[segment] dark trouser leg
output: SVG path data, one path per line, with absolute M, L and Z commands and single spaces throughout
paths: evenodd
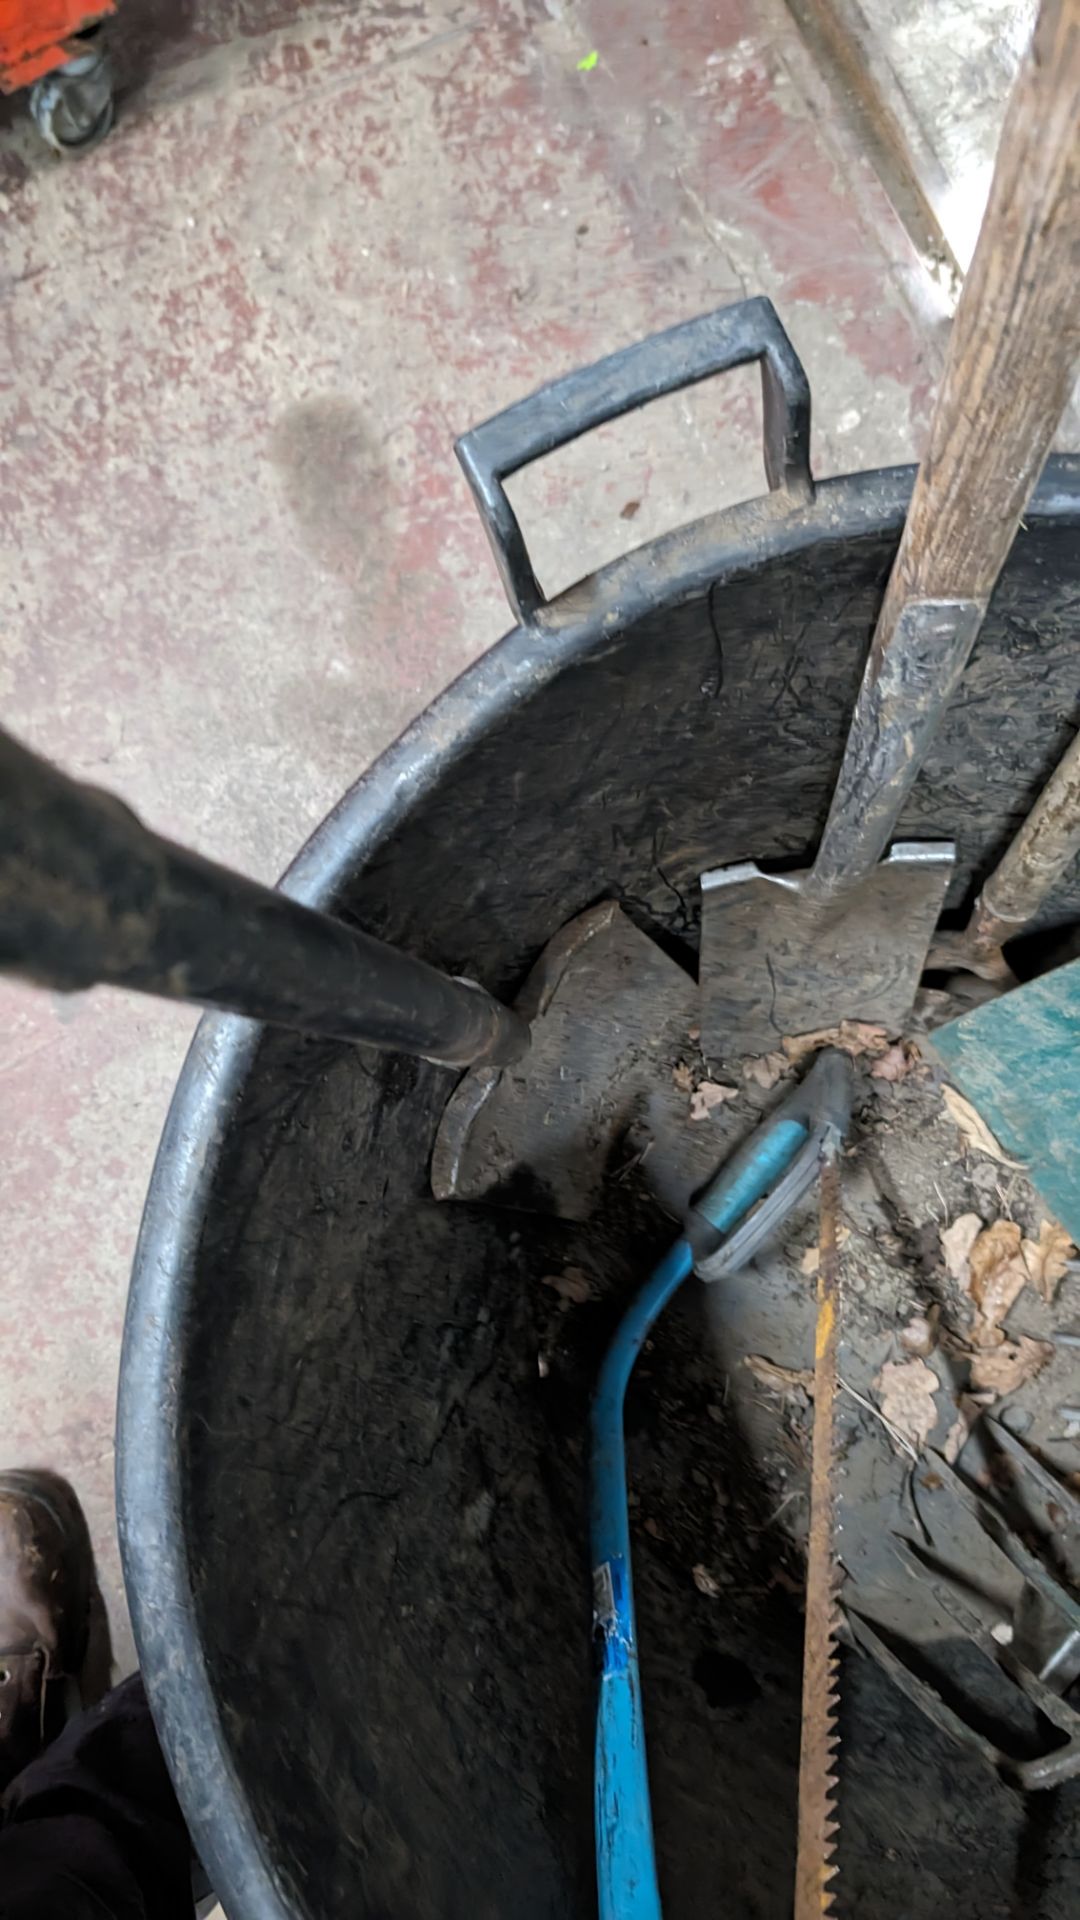
M 190 1841 L 157 1742 L 138 1673 L 110 1692 L 100 1704 L 74 1717 L 56 1741 L 13 1780 L 0 1803 L 0 1920 L 192 1920 Z

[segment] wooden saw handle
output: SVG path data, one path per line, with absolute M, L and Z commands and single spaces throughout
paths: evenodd
M 865 876 L 882 856 L 967 659 L 1068 397 L 1080 340 L 1080 0 L 1043 0 L 1030 46 L 1008 102 L 986 212 L 955 318 L 925 454 L 877 625 L 825 834 L 805 890 L 822 899 L 833 898 Z

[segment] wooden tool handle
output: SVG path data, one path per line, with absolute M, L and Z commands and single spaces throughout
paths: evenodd
M 1069 393 L 1080 335 L 1080 0 L 1043 0 L 1031 44 L 1008 103 L 988 201 L 974 257 L 962 291 L 929 436 L 875 638 L 874 653 L 880 657 L 887 648 L 903 604 L 911 598 L 988 600 L 1015 536 L 1021 515 L 1043 465 Z
M 883 855 L 963 669 L 1068 396 L 1080 339 L 1080 0 L 1043 0 L 1035 32 L 1008 103 L 988 203 L 970 271 L 962 291 L 923 461 L 870 651 L 829 818 L 804 892 L 823 901 L 841 894 L 867 875 Z
M 1080 850 L 1080 732 L 1074 738 L 983 890 L 964 938 L 976 955 L 999 947 L 1019 932 L 1033 917 Z

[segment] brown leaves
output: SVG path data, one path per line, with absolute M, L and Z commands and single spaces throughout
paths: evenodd
M 746 1059 L 743 1063 L 742 1071 L 745 1078 L 765 1090 L 770 1090 L 790 1069 L 791 1062 L 784 1053 L 771 1052 L 764 1055 Z
M 696 1588 L 704 1596 L 711 1599 L 717 1599 L 721 1596 L 722 1588 L 720 1583 L 704 1564 L 698 1563 L 692 1568 L 692 1577 Z
M 799 1262 L 799 1271 L 808 1277 L 815 1277 L 818 1273 L 820 1265 L 820 1247 L 816 1242 L 805 1250 Z M 841 1249 L 850 1238 L 850 1228 L 842 1222 L 837 1225 L 836 1240 L 837 1248 Z
M 792 1064 L 798 1065 L 810 1054 L 827 1047 L 839 1048 L 855 1058 L 866 1054 L 883 1055 L 890 1049 L 887 1032 L 883 1026 L 858 1021 L 844 1020 L 836 1027 L 817 1030 L 802 1035 L 786 1037 L 782 1040 L 783 1053 Z
M 945 1106 L 968 1145 L 977 1151 L 1012 1169 L 1020 1169 L 1023 1164 L 1008 1158 L 1001 1146 L 974 1106 L 954 1088 L 945 1084 L 941 1090 Z
M 695 1070 L 681 1058 L 672 1069 L 671 1078 L 677 1091 L 689 1097 L 689 1118 L 695 1122 L 704 1120 L 712 1110 L 720 1105 L 738 1098 L 739 1088 L 727 1086 L 707 1078 L 696 1081 Z
M 1022 1248 L 1030 1282 L 1046 1303 L 1052 1302 L 1070 1260 L 1076 1253 L 1076 1249 L 1064 1228 L 1054 1221 L 1044 1220 L 1040 1227 L 1038 1243 L 1025 1238 Z
M 887 1048 L 869 1069 L 871 1078 L 895 1084 L 903 1081 L 912 1070 L 920 1064 L 921 1056 L 918 1047 L 911 1041 L 898 1041 Z
M 1024 1261 L 1020 1228 L 1014 1221 L 998 1220 L 981 1232 L 972 1245 L 969 1256 L 969 1293 L 976 1310 L 971 1339 L 977 1347 L 995 1347 L 1005 1340 L 1001 1325 L 1028 1279 L 1028 1271 Z
M 574 1304 L 582 1304 L 592 1296 L 592 1286 L 588 1276 L 578 1267 L 568 1267 L 562 1274 L 543 1276 L 541 1283 L 558 1294 L 564 1307 Z
M 710 1112 L 716 1107 L 739 1097 L 739 1089 L 709 1080 L 703 1080 L 690 1096 L 689 1115 L 692 1121 L 700 1121 L 707 1118 Z
M 937 1410 L 934 1395 L 940 1385 L 937 1375 L 918 1357 L 901 1362 L 886 1362 L 873 1383 L 879 1392 L 881 1412 L 886 1422 L 917 1450 L 921 1450 L 937 1420 Z
M 907 1325 L 900 1330 L 899 1337 L 900 1345 L 907 1354 L 926 1359 L 936 1344 L 938 1308 L 934 1305 L 928 1315 L 916 1314 Z
M 973 1388 L 998 1396 L 1013 1393 L 1036 1376 L 1055 1354 L 1051 1343 L 1021 1335 L 1014 1341 L 1006 1339 L 988 1351 L 982 1351 L 973 1357 L 970 1370 L 970 1383 Z
M 976 1311 L 971 1328 L 970 1394 L 959 1398 L 959 1417 L 945 1440 L 945 1458 L 954 1461 L 980 1408 L 1032 1381 L 1055 1354 L 1052 1344 L 1022 1334 L 1010 1340 L 1003 1324 L 1024 1287 L 1030 1285 L 1046 1302 L 1051 1302 L 1074 1249 L 1065 1230 L 1053 1221 L 1043 1221 L 1037 1242 L 1023 1237 L 1018 1223 L 1000 1219 L 983 1228 L 976 1214 L 962 1215 L 939 1235 L 948 1273 L 969 1295 Z
M 971 1277 L 970 1273 L 969 1258 L 972 1247 L 982 1230 L 983 1222 L 977 1214 L 969 1213 L 960 1216 L 948 1227 L 940 1231 L 940 1240 L 947 1272 L 964 1291 L 968 1289 Z
M 1024 1286 L 1029 1284 L 1044 1301 L 1050 1304 L 1075 1249 L 1065 1230 L 1054 1221 L 1043 1221 L 1037 1241 L 1022 1237 L 1020 1228 L 1014 1221 L 998 1220 L 979 1232 L 976 1215 L 963 1215 L 940 1235 L 948 1273 L 969 1293 L 977 1312 L 972 1330 L 973 1344 L 980 1348 L 995 1348 L 1005 1339 L 1001 1326 Z
M 814 1381 L 813 1370 L 808 1368 L 788 1368 L 757 1354 L 749 1354 L 744 1357 L 743 1363 L 762 1386 L 782 1394 L 804 1393 L 812 1397 Z
M 904 1040 L 890 1042 L 887 1029 L 881 1025 L 853 1020 L 842 1020 L 839 1025 L 783 1038 L 781 1044 L 782 1050 L 744 1061 L 742 1070 L 745 1077 L 767 1090 L 787 1073 L 802 1066 L 812 1054 L 825 1048 L 838 1048 L 854 1058 L 865 1057 L 872 1059 L 871 1077 L 894 1083 L 902 1081 L 922 1060 L 915 1042 Z

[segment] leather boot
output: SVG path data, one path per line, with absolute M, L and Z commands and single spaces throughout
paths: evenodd
M 86 1521 L 73 1489 L 59 1476 L 43 1470 L 0 1470 L 0 1790 L 59 1733 L 71 1711 L 94 1703 L 108 1683 L 107 1623 L 98 1587 Z M 82 1680 L 91 1666 L 96 1672 L 89 1699 L 83 1700 Z

